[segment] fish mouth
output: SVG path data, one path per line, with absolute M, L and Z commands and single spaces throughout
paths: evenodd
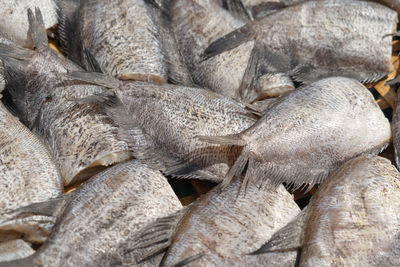
M 94 175 L 113 165 L 124 162 L 132 158 L 130 151 L 120 151 L 116 152 L 108 153 L 106 155 L 97 159 L 88 165 L 83 169 L 76 174 L 70 181 L 64 181 L 64 186 L 67 188 L 72 188 L 75 184 L 80 183 L 88 179 Z
M 149 74 L 131 73 L 122 73 L 118 78 L 118 79 L 126 81 L 127 80 L 142 81 L 146 82 L 150 82 L 154 83 L 163 84 L 167 83 L 167 80 L 160 76 L 156 75 Z

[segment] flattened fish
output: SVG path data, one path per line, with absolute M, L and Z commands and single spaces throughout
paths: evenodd
M 0 263 L 0 266 L 9 266 L 8 264 L 18 264 L 26 266 L 114 266 L 122 263 L 135 255 L 139 250 L 132 251 L 135 236 L 146 225 L 153 222 L 156 218 L 167 216 L 181 209 L 181 204 L 164 176 L 137 161 L 129 161 L 112 167 L 96 175 L 76 189 L 62 212 L 59 216 L 55 227 L 48 239 L 33 255 L 20 261 Z M 151 266 L 156 266 L 162 258 L 158 257 L 153 260 Z
M 383 38 L 386 34 L 390 34 L 396 31 L 398 18 L 396 12 L 378 4 L 369 2 L 346 0 L 328 0 L 324 1 L 311 1 L 283 9 L 266 17 L 248 24 L 228 34 L 212 43 L 205 51 L 204 58 L 209 58 L 246 45 L 251 40 L 255 41 L 253 53 L 257 55 L 257 61 L 249 63 L 249 67 L 252 71 L 251 80 L 255 81 L 261 76 L 270 73 L 286 73 L 298 82 L 309 83 L 325 77 L 338 76 L 344 76 L 354 78 L 362 82 L 375 82 L 394 70 L 391 63 L 392 47 L 390 37 Z M 241 63 L 241 58 L 236 61 Z
M 252 126 L 239 134 L 224 136 L 199 137 L 203 140 L 211 143 L 225 145 L 232 145 L 243 148 L 240 155 L 226 177 L 225 183 L 228 183 L 233 176 L 239 177 L 247 165 L 247 171 L 243 182 L 263 180 L 267 177 L 278 185 L 283 182 L 294 185 L 295 188 L 304 184 L 314 184 L 322 182 L 328 175 L 346 161 L 363 153 L 377 154 L 386 147 L 390 139 L 390 125 L 368 89 L 354 79 L 339 77 L 331 77 L 302 87 L 286 95 L 282 96 L 265 111 L 261 119 Z
M 44 24 L 46 29 L 49 29 L 57 24 L 56 7 L 53 0 L 39 0 L 35 1 L 25 0 L 0 0 L 0 35 L 1 35 L 10 40 L 21 46 L 31 48 L 33 44 L 31 39 L 28 33 L 29 23 L 26 14 L 28 9 L 38 7 L 43 11 L 44 17 Z
M 300 266 L 400 266 L 400 174 L 389 160 L 375 156 L 361 156 L 347 162 L 330 177 L 326 181 L 312 198 L 307 208 L 303 210 L 297 218 L 274 235 L 270 241 L 259 249 L 255 254 L 272 251 L 297 249 L 301 246 Z
M 14 260 L 30 256 L 31 255 L 35 252 L 28 243 L 20 239 L 16 240 L 13 240 L 1 243 L 0 244 L 0 262 Z
M 99 1 L 95 0 L 84 1 L 74 0 L 58 1 L 59 12 L 59 32 L 61 48 L 72 60 L 82 65 L 87 70 L 102 71 L 123 80 L 137 80 L 163 83 L 170 79 L 176 82 L 191 83 L 190 77 L 185 67 L 181 65 L 173 34 L 162 14 L 151 5 L 146 4 L 146 0 L 120 0 L 116 1 L 108 0 Z
M 65 73 L 82 69 L 54 51 L 47 46 L 47 39 L 41 21 L 40 11 L 36 9 L 36 18 L 30 12 L 31 31 L 37 51 L 24 50 L 13 46 L 2 46 L 0 52 L 7 67 L 7 76 L 8 88 L 17 109 L 20 113 L 22 119 L 29 127 L 39 132 L 50 145 L 65 185 L 71 184 L 89 177 L 104 167 L 129 159 L 131 156 L 126 143 L 117 139 L 117 129 L 106 116 L 102 108 L 98 105 L 89 103 L 83 104 L 75 103 L 74 99 L 83 97 L 104 91 L 103 87 L 83 85 L 71 85 L 65 77 Z
M 271 75 L 257 81 L 252 82 L 248 79 L 252 73 L 250 69 L 246 70 L 248 63 L 256 60 L 256 55 L 251 53 L 254 42 L 250 40 L 244 44 L 208 60 L 202 61 L 201 55 L 210 43 L 238 28 L 243 26 L 244 22 L 233 17 L 228 11 L 223 8 L 214 0 L 196 0 L 192 1 L 180 0 L 175 0 L 171 2 L 169 9 L 171 21 L 181 53 L 184 55 L 185 62 L 191 72 L 194 82 L 203 87 L 209 88 L 216 92 L 238 100 L 242 100 L 247 102 L 253 100 L 260 94 L 265 94 L 269 96 L 274 96 L 294 89 L 292 81 L 283 74 Z
M 43 242 L 49 233 L 47 228 L 52 227 L 47 224 L 48 218 L 41 216 L 32 215 L 22 218 L 7 213 L 21 207 L 29 205 L 36 202 L 42 202 L 57 197 L 63 193 L 63 186 L 61 177 L 48 149 L 35 134 L 30 131 L 0 103 L 0 194 L 0 240 L 5 236 L 14 234 L 18 237 L 23 235 L 24 239 L 35 242 Z
M 265 190 L 255 185 L 249 187 L 247 194 L 240 192 L 241 185 L 240 181 L 236 181 L 225 188 L 220 185 L 201 197 L 181 212 L 181 216 L 168 221 L 163 221 L 165 226 L 161 227 L 161 220 L 155 223 L 154 227 L 149 226 L 143 235 L 144 242 L 139 237 L 138 246 L 157 246 L 161 245 L 150 238 L 147 232 L 170 235 L 164 245 L 169 247 L 160 266 L 181 266 L 190 262 L 189 266 L 294 266 L 296 261 L 296 252 L 267 254 L 256 257 L 247 255 L 262 244 L 264 240 L 268 240 L 277 230 L 295 217 L 300 211 L 293 198 L 282 185 L 276 189 Z
M 189 159 L 195 159 L 191 164 L 189 172 L 199 170 L 217 163 L 232 164 L 235 158 L 231 154 L 238 151 L 228 146 L 219 146 L 206 143 L 193 137 L 200 135 L 206 135 L 234 134 L 246 129 L 256 121 L 256 117 L 240 104 L 228 98 L 205 89 L 179 86 L 168 84 L 159 85 L 141 82 L 128 81 L 124 82 L 101 74 L 85 73 L 72 73 L 71 76 L 89 82 L 101 84 L 110 88 L 114 88 L 117 97 L 108 104 L 107 113 L 125 133 L 123 139 L 129 143 L 137 158 L 147 162 L 159 160 L 161 170 L 168 172 L 174 169 L 174 165 L 179 165 Z M 218 181 L 225 175 L 227 168 L 209 177 L 196 176 L 199 178 L 205 178 Z M 207 156 L 197 158 L 196 155 Z M 186 173 L 187 178 L 191 173 Z

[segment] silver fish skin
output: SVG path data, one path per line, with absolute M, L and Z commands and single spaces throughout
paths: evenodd
M 10 264 L 36 266 L 109 266 L 121 265 L 127 259 L 127 255 L 134 258 L 130 253 L 139 253 L 131 250 L 134 238 L 143 227 L 157 218 L 167 216 L 183 208 L 165 177 L 160 172 L 155 171 L 135 160 L 113 166 L 96 175 L 76 189 L 73 195 L 66 205 L 62 212 L 58 217 L 55 227 L 48 239 L 33 255 L 20 261 L 7 262 L 0 266 Z M 142 266 L 156 266 L 162 258 L 157 257 L 152 262 Z
M 11 232 L 19 236 L 23 235 L 25 240 L 36 242 L 43 242 L 48 234 L 52 224 L 48 225 L 49 217 L 32 214 L 23 218 L 15 216 L 14 210 L 33 203 L 45 201 L 60 196 L 63 192 L 63 183 L 58 169 L 47 146 L 34 134 L 6 109 L 4 105 L 0 103 L 0 134 L 1 138 L 0 147 L 0 214 L 0 239 L 6 238 L 3 236 Z
M 36 45 L 37 51 L 22 50 L 15 47 L 5 47 L 4 50 L 14 50 L 14 55 L 6 53 L 4 60 L 8 61 L 8 70 L 14 74 L 8 76 L 8 89 L 24 123 L 31 129 L 36 130 L 49 144 L 57 165 L 60 170 L 64 185 L 66 186 L 85 179 L 108 166 L 131 158 L 131 154 L 126 143 L 117 138 L 118 129 L 105 114 L 103 108 L 99 105 L 91 103 L 79 103 L 74 100 L 105 91 L 102 87 L 90 85 L 74 85 L 65 77 L 67 72 L 83 70 L 72 62 L 54 51 L 47 46 L 47 38 L 43 33 L 37 9 L 35 18 L 32 13 L 34 36 L 43 38 Z M 16 60 L 10 57 L 21 58 Z
M 176 232 L 173 236 L 171 244 L 160 266 L 173 266 L 194 256 L 199 255 L 198 259 L 187 265 L 190 266 L 295 266 L 297 251 L 292 251 L 288 253 L 275 253 L 256 256 L 247 255 L 262 244 L 263 240 L 267 240 L 279 229 L 294 218 L 300 210 L 291 196 L 282 185 L 274 190 L 264 190 L 255 185 L 251 185 L 246 193 L 240 191 L 242 182 L 236 181 L 225 188 L 219 186 L 200 198 L 188 207 L 187 211 L 176 227 Z
M 33 44 L 31 39 L 28 34 L 29 23 L 26 15 L 28 8 L 32 8 L 39 7 L 43 12 L 45 28 L 48 29 L 56 25 L 57 24 L 56 7 L 53 0 L 37 0 L 39 1 L 21 0 L 16 1 L 12 0 L 0 0 L 0 6 L 2 7 L 0 10 L 0 34 L 11 41 L 23 47 L 32 48 Z
M 278 77 L 278 81 L 273 81 L 270 79 L 265 79 L 262 83 L 254 85 L 255 89 L 245 93 L 245 82 L 242 82 L 246 73 L 247 66 L 252 54 L 253 41 L 250 41 L 225 53 L 202 62 L 201 56 L 210 43 L 238 28 L 244 25 L 244 22 L 233 17 L 228 11 L 223 8 L 215 0 L 195 1 L 175 0 L 171 2 L 169 11 L 171 19 L 171 24 L 176 36 L 177 41 L 181 52 L 184 56 L 186 64 L 191 72 L 194 82 L 203 87 L 208 88 L 216 92 L 234 99 L 247 102 L 256 98 L 259 94 L 264 93 L 268 95 L 268 88 L 273 87 L 277 84 L 283 82 L 283 87 L 289 82 L 290 91 L 294 89 L 292 82 Z
M 291 222 L 275 234 L 268 243 L 260 248 L 255 254 L 283 250 L 289 251 L 295 249 L 302 248 L 298 266 L 398 266 L 400 262 L 400 178 L 400 174 L 388 159 L 370 155 L 363 155 L 347 162 L 328 178 L 325 183 L 321 185 L 307 207 Z
M 13 240 L 1 243 L 0 244 L 0 262 L 14 260 L 27 257 L 31 255 L 35 252 L 31 247 L 29 243 L 26 242 L 21 239 L 16 239 L 18 240 Z
M 118 106 L 112 107 L 108 114 L 120 128 L 127 130 L 124 140 L 132 146 L 131 150 L 139 152 L 133 155 L 143 161 L 151 161 L 157 158 L 166 169 L 193 159 L 191 163 L 192 171 L 201 170 L 211 166 L 209 172 L 215 174 L 208 177 L 196 177 L 210 179 L 219 182 L 226 173 L 228 166 L 232 164 L 235 158 L 232 154 L 238 151 L 228 146 L 223 147 L 207 143 L 194 138 L 198 135 L 205 135 L 234 134 L 246 129 L 255 123 L 256 117 L 237 102 L 228 98 L 205 89 L 172 85 L 170 84 L 159 85 L 141 82 L 120 82 L 116 80 L 115 94 L 122 103 Z M 133 133 L 130 128 L 140 129 Z M 196 157 L 204 154 L 210 157 Z M 148 153 L 149 149 L 154 153 Z
M 161 14 L 160 10 L 142 0 L 120 0 L 116 1 L 108 0 L 97 1 L 93 0 L 85 1 L 72 0 L 68 1 L 58 1 L 59 11 L 59 33 L 62 50 L 74 61 L 84 66 L 86 70 L 93 70 L 93 60 L 99 65 L 94 67 L 97 71 L 101 70 L 106 73 L 123 80 L 137 80 L 160 83 L 164 83 L 170 80 L 180 83 L 192 83 L 186 67 L 181 63 L 173 34 L 167 23 L 167 19 Z
M 304 184 L 314 184 L 323 182 L 328 175 L 346 161 L 363 153 L 378 154 L 387 146 L 391 136 L 390 124 L 378 106 L 369 90 L 356 80 L 342 77 L 333 77 L 320 80 L 300 88 L 286 95 L 281 97 L 264 112 L 262 118 L 249 128 L 238 135 L 209 137 L 200 137 L 200 139 L 211 143 L 225 145 L 229 144 L 243 147 L 241 154 L 229 172 L 224 182 L 228 184 L 231 177 L 240 175 L 248 162 L 245 182 L 263 180 L 267 177 L 277 184 L 284 182 L 291 184 L 296 188 Z
M 0 61 L 0 93 L 4 90 L 5 86 L 6 86 L 4 77 L 5 73 L 4 65 L 3 64 L 1 60 Z M 12 42 L 0 35 L 0 44 L 4 44 L 13 45 L 13 42 Z
M 260 66 L 267 66 L 266 72 L 284 72 L 297 81 L 303 83 L 309 83 L 325 77 L 338 76 L 352 77 L 364 83 L 377 81 L 394 70 L 391 63 L 392 47 L 390 37 L 382 38 L 387 34 L 395 33 L 398 20 L 397 13 L 390 9 L 376 3 L 350 0 L 328 0 L 324 1 L 310 1 L 286 8 L 248 24 L 214 42 L 206 49 L 204 57 L 209 58 L 242 45 L 246 45 L 248 41 L 255 40 L 259 61 L 265 62 Z

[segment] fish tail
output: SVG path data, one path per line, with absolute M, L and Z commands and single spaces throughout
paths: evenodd
M 203 136 L 199 135 L 195 137 L 199 139 L 199 140 L 213 144 L 228 145 L 246 146 L 246 141 L 241 138 L 240 134 L 232 134 L 234 135 L 220 136 Z
M 210 44 L 206 49 L 202 55 L 201 58 L 202 61 L 206 60 L 227 51 L 237 47 L 246 42 L 251 40 L 253 37 L 253 33 L 251 25 L 247 24 L 242 27 L 238 29 L 231 32 Z
M 58 24 L 57 32 L 58 40 L 58 44 L 61 51 L 74 61 L 79 58 L 79 46 L 81 43 L 78 32 L 79 14 L 79 9 L 81 5 L 81 0 L 55 0 Z
M 35 7 L 35 15 L 31 9 L 28 9 L 27 13 L 28 17 L 29 25 L 29 30 L 28 32 L 32 39 L 35 49 L 41 50 L 42 49 L 47 49 L 48 47 L 48 40 L 42 14 L 39 8 Z
M 244 21 L 250 21 L 254 20 L 252 13 L 248 10 L 247 10 L 242 1 L 243 0 L 223 0 L 222 3 L 224 8 L 228 10 L 232 15 Z

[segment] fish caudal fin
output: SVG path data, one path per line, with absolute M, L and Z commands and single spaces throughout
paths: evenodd
M 236 30 L 231 32 L 210 44 L 203 53 L 201 57 L 202 61 L 206 60 L 222 53 L 229 50 L 237 47 L 246 42 L 251 40 L 253 37 L 253 33 L 250 25 L 246 25 Z
M 29 25 L 29 30 L 28 32 L 32 39 L 35 49 L 39 50 L 44 49 L 48 49 L 48 40 L 42 14 L 39 8 L 35 8 L 35 14 L 32 13 L 34 12 L 30 9 L 27 10 L 28 19 Z
M 245 21 L 250 21 L 254 20 L 252 13 L 247 10 L 242 1 L 243 0 L 223 0 L 222 3 L 224 8 L 226 9 L 234 16 Z
M 245 140 L 244 140 L 237 134 L 232 134 L 234 135 L 220 136 L 203 136 L 199 135 L 195 137 L 199 139 L 200 140 L 208 143 L 215 144 L 226 145 L 230 145 L 245 146 L 246 144 Z
M 133 247 L 130 252 L 140 249 L 146 249 L 146 252 L 136 259 L 137 263 L 143 262 L 167 250 L 170 245 L 175 234 L 178 228 L 180 222 L 185 216 L 189 208 L 183 208 L 183 209 L 167 217 L 159 218 L 154 222 L 149 224 L 145 229 L 138 234 L 136 241 Z
M 307 207 L 299 213 L 295 218 L 285 226 L 275 233 L 268 242 L 255 251 L 249 254 L 254 255 L 271 252 L 278 252 L 291 251 L 299 249 L 303 246 L 305 231 L 305 226 L 307 222 L 309 217 L 308 209 Z
M 74 80 L 81 81 L 97 85 L 103 86 L 107 88 L 118 88 L 120 84 L 119 80 L 111 76 L 97 72 L 82 72 L 76 71 L 78 72 L 72 72 L 67 75 L 69 77 Z

